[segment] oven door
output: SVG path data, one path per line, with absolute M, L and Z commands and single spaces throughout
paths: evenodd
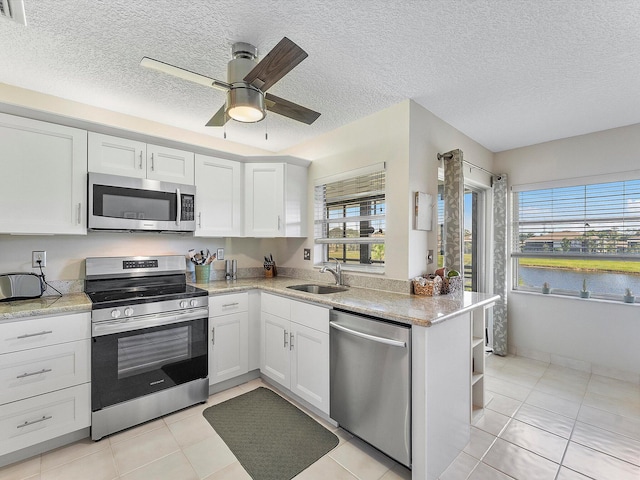
M 88 176 L 88 227 L 92 230 L 126 230 L 171 231 L 182 232 L 195 231 L 195 186 L 169 183 L 152 180 L 109 175 L 90 172 Z
M 106 407 L 202 378 L 206 378 L 208 374 L 207 341 L 207 317 L 203 318 L 105 335 L 97 336 L 92 339 L 92 412 Z

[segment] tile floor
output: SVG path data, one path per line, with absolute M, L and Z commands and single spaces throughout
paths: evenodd
M 615 480 L 640 479 L 640 385 L 518 357 L 501 358 L 490 355 L 487 359 L 487 407 L 472 427 L 470 443 L 439 480 L 575 480 L 598 479 Z M 265 384 L 258 379 L 210 397 L 207 404 L 193 407 L 114 435 L 95 443 L 87 439 L 0 469 L 0 480 L 53 480 L 115 480 L 151 479 L 156 480 L 242 480 L 250 478 L 220 438 L 201 415 L 203 409 Z M 298 476 L 297 480 L 331 479 L 390 480 L 410 479 L 410 472 L 346 432 L 320 421 L 341 438 L 338 446 Z

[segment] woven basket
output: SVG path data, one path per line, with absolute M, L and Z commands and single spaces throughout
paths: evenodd
M 419 283 L 415 281 L 413 282 L 414 292 L 416 295 L 433 296 L 434 294 L 434 282 L 430 280 L 424 286 Z

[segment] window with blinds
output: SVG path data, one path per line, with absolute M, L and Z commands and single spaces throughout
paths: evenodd
M 574 295 L 583 290 L 589 291 L 592 296 L 609 299 L 621 299 L 628 290 L 640 294 L 640 180 L 635 179 L 527 190 L 523 188 L 513 194 L 513 235 L 512 256 L 514 260 L 514 289 L 539 290 L 543 286 L 551 288 L 552 293 Z
M 373 267 L 384 267 L 385 255 L 386 210 L 385 189 L 385 176 L 384 164 L 350 174 L 337 176 L 325 180 L 315 186 L 315 243 L 322 246 L 322 261 L 326 262 L 333 258 L 345 264 Z

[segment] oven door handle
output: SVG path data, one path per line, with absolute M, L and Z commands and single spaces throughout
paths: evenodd
M 176 188 L 177 207 L 176 210 L 176 225 L 180 227 L 181 217 L 182 201 L 181 197 L 181 193 L 179 188 Z
M 138 330 L 151 327 L 167 325 L 204 318 L 208 318 L 208 307 L 184 310 L 179 312 L 164 313 L 145 315 L 132 318 L 124 318 L 116 320 L 110 320 L 102 322 L 97 322 L 92 324 L 92 335 L 93 337 Z

